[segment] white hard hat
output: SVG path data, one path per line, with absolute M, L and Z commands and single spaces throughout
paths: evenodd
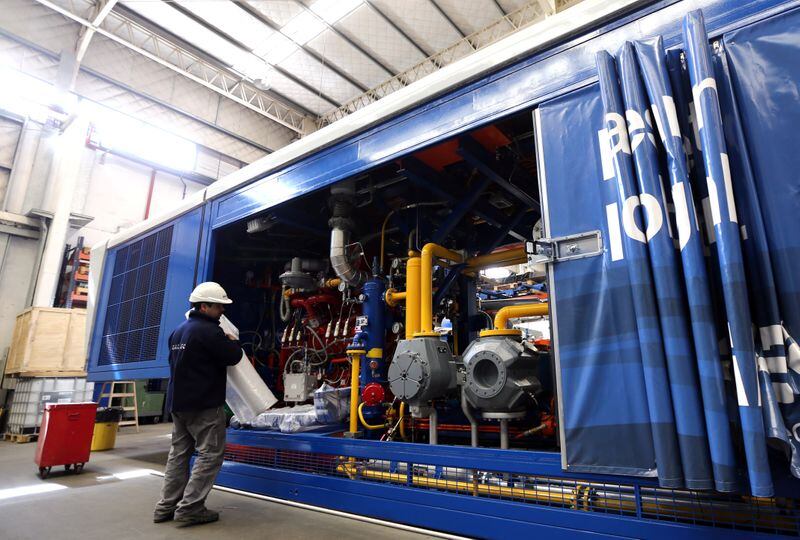
M 227 295 L 224 289 L 217 282 L 205 282 L 197 285 L 190 295 L 189 302 L 193 304 L 201 302 L 223 304 L 231 304 L 232 300 Z

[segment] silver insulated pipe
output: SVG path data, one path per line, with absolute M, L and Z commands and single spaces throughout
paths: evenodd
M 358 286 L 368 279 L 368 273 L 358 270 L 352 265 L 350 258 L 347 252 L 347 247 L 350 243 L 350 231 L 344 228 L 334 226 L 331 231 L 330 257 L 331 265 L 336 275 L 346 283 L 351 286 Z M 332 218 L 332 222 L 337 218 Z
M 335 274 L 348 285 L 356 287 L 369 279 L 369 274 L 364 271 L 357 270 L 352 263 L 347 249 L 350 244 L 351 232 L 354 227 L 351 215 L 355 200 L 355 185 L 351 182 L 343 182 L 332 187 L 329 203 L 332 214 L 329 224 L 331 228 L 330 261 Z

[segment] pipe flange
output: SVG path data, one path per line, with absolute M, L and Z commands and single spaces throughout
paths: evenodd
M 329 227 L 333 229 L 341 229 L 347 231 L 353 231 L 355 227 L 355 223 L 353 219 L 349 217 L 335 217 L 330 218 L 328 222 Z
M 492 351 L 485 350 L 478 353 L 474 356 L 467 369 L 467 375 L 468 387 L 476 396 L 486 399 L 497 396 L 503 389 L 506 385 L 507 373 L 506 363 L 499 355 Z

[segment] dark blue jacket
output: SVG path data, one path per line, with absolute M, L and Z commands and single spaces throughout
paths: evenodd
M 170 354 L 169 359 L 171 373 L 168 392 L 171 397 L 171 412 L 194 411 L 218 407 L 224 405 L 226 390 L 226 367 L 237 364 L 242 354 L 240 343 L 229 339 L 219 325 L 219 321 L 192 309 L 188 319 L 175 329 L 169 339 Z

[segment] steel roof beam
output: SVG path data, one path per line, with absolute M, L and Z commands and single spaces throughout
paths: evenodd
M 454 21 L 444 10 L 438 3 L 436 0 L 428 0 L 431 4 L 436 10 L 451 26 L 462 38 L 466 38 L 467 35 Z
M 167 5 L 206 29 L 243 51 L 259 59 L 266 66 L 274 70 L 304 89 L 316 95 L 331 105 L 336 106 L 340 106 L 342 102 L 324 94 L 321 89 L 315 88 L 279 66 L 268 62 L 259 56 L 254 54 L 252 49 L 229 34 L 175 2 L 167 2 Z
M 481 254 L 488 254 L 501 245 L 505 238 L 513 233 L 515 228 L 526 214 L 526 212 L 518 211 L 508 220 L 504 226 L 490 242 L 485 249 L 481 250 Z M 514 238 L 520 240 L 517 236 Z M 522 240 L 527 240 L 523 238 Z
M 428 57 L 434 53 L 426 51 L 390 18 L 369 0 L 363 0 L 368 7 L 391 27 L 396 31 L 409 43 L 424 57 Z
M 78 40 L 75 48 L 77 65 L 81 63 L 85 55 L 91 40 L 95 32 L 89 27 L 83 26 L 80 31 Z M 90 22 L 94 26 L 99 26 L 109 14 L 117 3 L 118 0 L 102 0 L 94 6 L 94 14 Z M 77 75 L 77 66 L 75 74 Z
M 499 1 L 500 0 L 492 0 L 494 4 L 498 9 L 500 12 L 502 16 L 504 16 L 508 14 L 504 8 L 502 6 Z
M 439 225 L 432 237 L 432 242 L 437 243 L 443 242 L 475 205 L 480 197 L 491 182 L 491 178 L 475 178 L 475 184 L 472 190 L 459 200 L 450 213 Z
M 513 184 L 504 178 L 491 167 L 490 162 L 490 157 L 485 149 L 473 139 L 467 136 L 462 138 L 457 151 L 468 163 L 476 168 L 480 173 L 489 178 L 500 187 L 528 206 L 536 209 L 540 208 L 540 203 L 521 188 Z
M 325 57 L 310 47 L 292 40 L 306 53 L 352 85 L 365 93 L 369 88 L 354 78 L 337 65 L 332 63 L 330 59 Z M 232 0 L 234 5 L 238 7 L 252 17 L 271 29 L 276 32 L 280 32 L 280 27 L 268 17 L 252 7 L 244 0 Z
M 382 69 L 388 74 L 393 77 L 397 75 L 393 70 L 376 57 L 369 51 L 357 43 L 345 33 L 318 16 L 306 6 L 306 4 L 300 0 L 292 0 L 305 11 L 310 13 L 317 18 L 332 32 L 357 50 Z
M 443 200 L 452 202 L 456 200 L 455 196 L 446 190 L 440 187 L 441 182 L 437 177 L 437 173 L 425 164 L 413 157 L 407 157 L 403 159 L 403 168 L 398 172 L 420 187 L 428 191 Z M 490 225 L 499 229 L 504 229 L 509 219 L 497 212 L 487 209 L 472 208 L 470 212 Z M 522 241 L 527 238 L 511 230 L 507 233 Z
M 97 25 L 48 0 L 34 0 L 42 5 L 147 58 L 291 130 L 303 136 L 309 132 L 309 121 L 313 119 L 272 98 L 243 77 L 242 75 L 214 64 L 176 45 L 154 32 L 114 12 L 110 13 L 101 24 Z
M 416 81 L 430 74 L 432 64 L 438 68 L 449 64 L 463 57 L 460 49 L 466 45 L 474 52 L 496 41 L 533 22 L 542 18 L 541 7 L 536 3 L 527 3 L 518 9 L 500 18 L 484 28 L 462 38 L 453 44 L 418 63 L 403 72 L 384 81 L 367 92 L 352 99 L 337 109 L 323 115 L 320 121 L 321 125 L 329 124 L 350 114 L 408 85 L 408 81 Z M 433 5 L 438 8 L 437 4 L 432 0 Z M 446 16 L 439 7 L 439 12 Z
M 186 41 L 181 37 L 145 18 L 123 4 L 119 4 L 115 13 L 170 42 L 174 45 L 214 65 L 238 74 L 241 79 L 246 80 L 246 76 L 237 72 L 230 64 Z M 317 117 L 317 113 L 311 111 L 302 105 L 274 90 L 260 90 L 267 96 L 277 100 L 292 109 L 309 117 Z

